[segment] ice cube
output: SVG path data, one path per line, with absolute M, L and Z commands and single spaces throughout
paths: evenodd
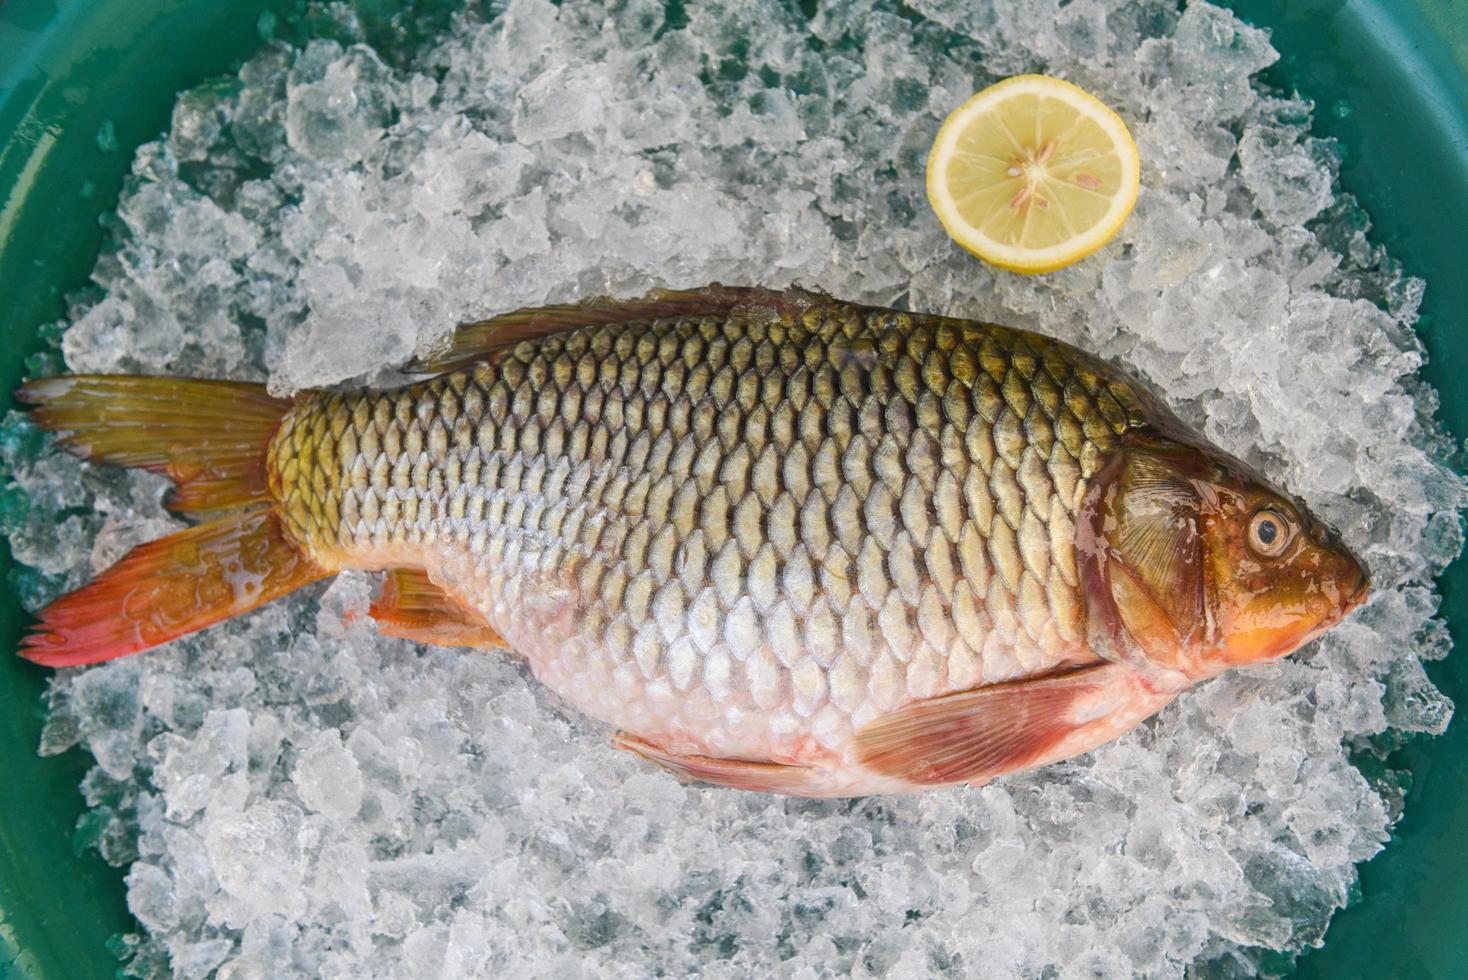
M 366 155 L 381 136 L 395 97 L 388 71 L 372 49 L 359 45 L 344 50 L 333 41 L 313 41 L 305 48 L 289 73 L 285 119 L 286 138 L 291 148 L 316 161 L 354 163 Z
M 361 805 L 362 793 L 362 779 L 356 760 L 344 747 L 337 732 L 328 730 L 320 733 L 304 750 L 294 769 L 293 780 L 302 801 L 312 810 L 339 820 L 348 820 L 355 817 Z
M 1268 218 L 1281 224 L 1304 224 L 1325 209 L 1332 201 L 1332 171 L 1316 140 L 1302 139 L 1299 131 L 1270 125 L 1254 125 L 1247 128 L 1240 142 L 1238 152 L 1241 170 L 1245 184 L 1253 194 L 1260 211 Z

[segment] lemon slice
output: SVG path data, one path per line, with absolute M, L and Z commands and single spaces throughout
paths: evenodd
M 980 91 L 949 115 L 938 134 L 928 159 L 927 190 L 931 205 L 952 239 L 979 258 L 1012 271 L 1031 274 L 1054 271 L 1089 255 L 1112 238 L 1133 209 L 1139 188 L 1139 156 L 1126 125 L 1109 107 L 1079 87 L 1054 77 L 1033 74 L 1012 77 Z

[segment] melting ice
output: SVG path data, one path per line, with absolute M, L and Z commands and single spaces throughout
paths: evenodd
M 664 8 L 661 3 L 515 0 L 484 17 L 455 14 L 441 37 L 361 28 L 345 4 L 315 9 L 309 44 L 269 44 L 228 83 L 181 95 L 167 138 L 140 149 L 91 298 L 78 302 L 59 342 L 68 369 L 267 378 L 274 390 L 375 380 L 458 322 L 524 305 L 665 285 L 803 282 L 849 298 L 1036 327 L 1132 365 L 1210 436 L 1308 499 L 1371 563 L 1378 585 L 1371 605 L 1300 656 L 1205 684 L 1126 737 L 1078 760 L 985 788 L 846 802 L 804 802 L 683 785 L 620 752 L 502 656 L 429 649 L 377 637 L 362 615 L 375 585 L 357 574 L 148 655 L 57 677 L 42 752 L 84 744 L 97 760 L 82 789 L 93 809 L 83 828 L 127 875 L 135 972 L 156 977 L 714 975 L 1175 977 L 1200 960 L 1221 977 L 1254 972 L 1259 948 L 1295 950 L 1315 942 L 1400 811 L 1400 792 L 1353 767 L 1347 753 L 1391 744 L 1391 732 L 1441 732 L 1452 709 L 1421 669 L 1449 649 L 1432 580 L 1459 549 L 1464 487 L 1441 461 L 1452 449 L 1431 420 L 1435 396 L 1413 377 L 1424 355 L 1410 328 L 1423 289 L 1369 242 L 1367 217 L 1335 187 L 1336 147 L 1309 134 L 1310 105 L 1256 81 L 1277 56 L 1266 35 L 1207 3 L 923 0 L 821 4 L 810 18 L 771 0 Z M 1060 74 L 1096 93 L 1128 119 L 1144 158 L 1142 198 L 1119 238 L 1079 267 L 1032 280 L 984 268 L 947 241 L 923 200 L 923 158 L 943 116 L 978 87 L 1022 70 Z M 0 504 L 22 570 L 14 584 L 32 608 L 178 523 L 161 509 L 158 478 L 85 465 L 51 451 L 15 416 L 0 427 L 0 452 L 15 483 Z

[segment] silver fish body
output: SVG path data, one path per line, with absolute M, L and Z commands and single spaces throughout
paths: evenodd
M 1130 427 L 1146 424 L 1148 396 L 1097 359 L 1046 337 L 994 325 L 820 302 L 773 317 L 767 310 L 594 325 L 519 342 L 503 355 L 397 391 L 312 394 L 290 413 L 271 447 L 274 485 L 290 533 L 327 567 L 425 567 L 435 583 L 481 614 L 548 686 L 591 715 L 680 753 L 849 767 L 854 732 L 907 702 L 1093 662 L 1076 553 L 1075 527 L 1086 485 Z

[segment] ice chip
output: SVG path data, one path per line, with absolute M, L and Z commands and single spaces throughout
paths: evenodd
M 363 786 L 361 776 L 356 760 L 343 746 L 337 732 L 324 730 L 305 748 L 294 769 L 293 779 L 302 801 L 312 810 L 340 820 L 347 820 L 355 816 L 361 804 Z
M 139 861 L 133 865 L 127 875 L 129 909 L 145 927 L 154 932 L 165 933 L 175 929 L 179 922 L 174 885 L 167 872 L 155 865 Z
M 1281 224 L 1303 224 L 1316 216 L 1332 202 L 1332 174 L 1324 157 L 1308 137 L 1302 140 L 1300 132 L 1267 125 L 1254 125 L 1247 128 L 1239 145 L 1239 159 L 1245 185 L 1251 190 L 1260 209 L 1266 217 Z
M 262 801 L 209 823 L 206 830 L 208 854 L 223 893 L 219 911 L 222 923 L 238 930 L 263 914 L 299 914 L 305 900 L 301 890 L 306 871 L 301 848 L 300 831 L 301 811 L 284 802 Z
M 285 116 L 286 137 L 291 148 L 316 161 L 353 163 L 365 156 L 380 137 L 394 99 L 386 69 L 371 48 L 358 45 L 345 51 L 331 41 L 311 41 L 291 70 L 287 86 L 288 98 Z
M 206 980 L 234 949 L 234 943 L 228 939 L 215 939 L 198 942 L 171 944 L 170 957 L 174 976 L 180 980 Z
M 601 93 L 605 90 L 605 82 L 599 67 L 586 63 L 574 61 L 550 67 L 523 87 L 516 95 L 513 129 L 516 138 L 527 146 L 576 134 L 588 134 L 600 127 L 604 114 L 604 106 Z

